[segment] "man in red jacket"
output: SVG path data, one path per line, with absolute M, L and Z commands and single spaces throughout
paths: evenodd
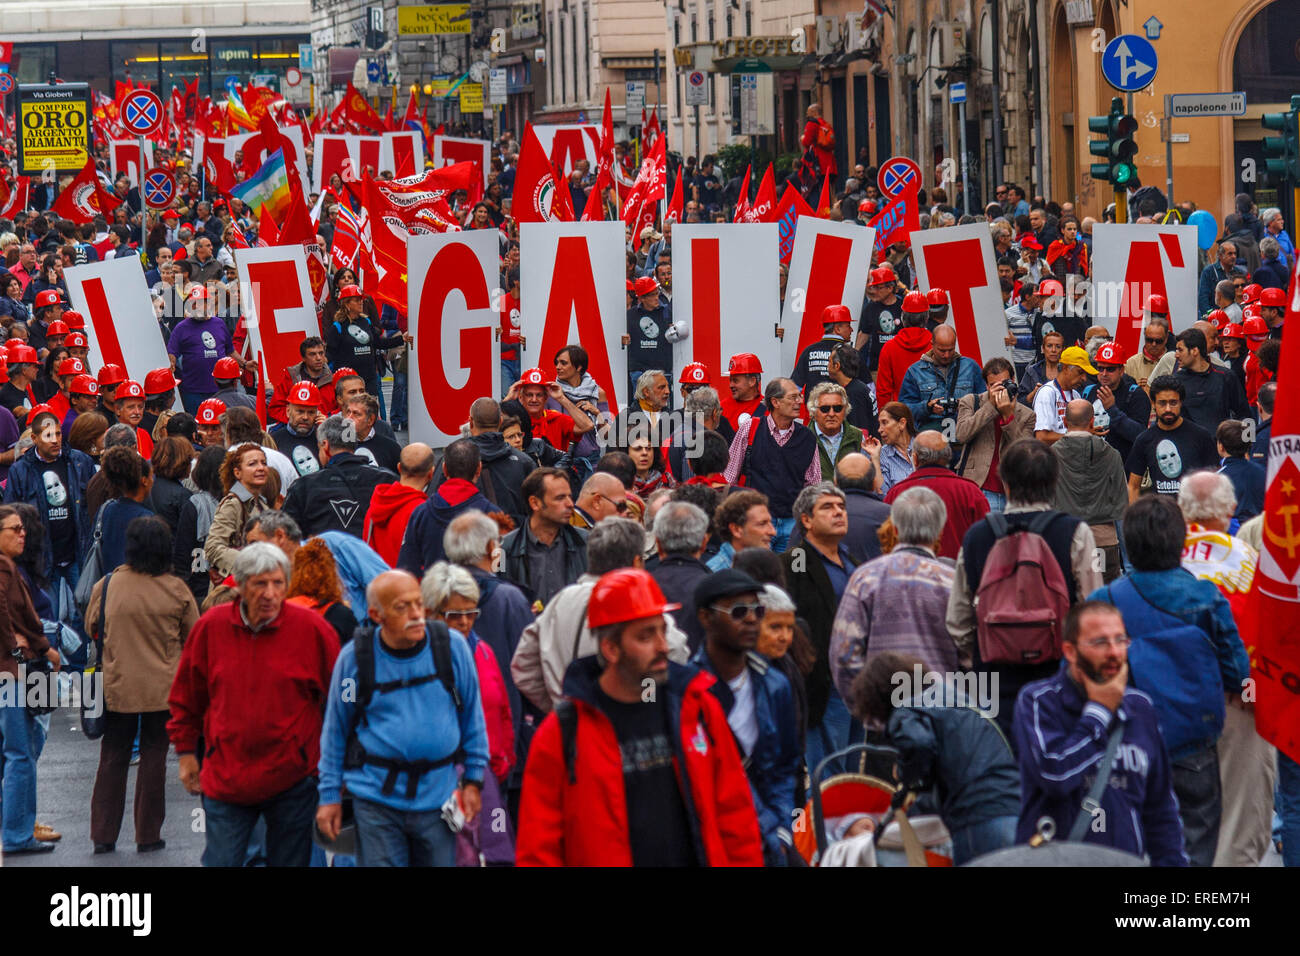
M 435 456 L 433 450 L 426 444 L 417 442 L 403 447 L 398 465 L 399 481 L 376 486 L 372 494 L 364 523 L 363 538 L 383 559 L 390 566 L 396 566 L 404 534 L 414 509 L 428 500 L 427 489 L 433 475 Z
M 203 866 L 243 866 L 251 833 L 260 815 L 265 818 L 267 859 L 270 866 L 309 866 L 317 798 L 316 776 L 326 697 L 340 644 L 335 630 L 318 613 L 285 600 L 291 564 L 279 547 L 261 542 L 246 545 L 235 560 L 233 571 L 240 599 L 213 608 L 201 617 L 187 639 L 169 697 L 168 734 L 178 753 L 181 782 L 191 794 L 202 794 L 206 831 Z M 201 737 L 206 753 L 201 770 L 196 750 Z
M 287 423 L 287 407 L 293 386 L 302 381 L 309 381 L 316 385 L 321 394 L 321 409 L 325 415 L 332 415 L 339 409 L 335 396 L 336 379 L 327 364 L 325 343 L 319 336 L 309 336 L 298 345 L 302 361 L 287 368 L 275 387 L 268 411 L 270 418 L 282 424 Z
M 940 431 L 923 431 L 914 438 L 911 455 L 915 469 L 912 474 L 894 484 L 884 500 L 890 505 L 906 489 L 916 487 L 927 487 L 934 491 L 943 499 L 948 514 L 938 553 L 940 557 L 956 558 L 967 530 L 986 515 L 990 509 L 987 499 L 976 483 L 951 471 L 952 449 Z
M 565 675 L 565 700 L 545 719 L 532 742 L 523 787 L 516 857 L 519 866 L 624 866 L 763 865 L 758 820 L 740 754 L 714 689 L 718 682 L 703 671 L 669 662 L 663 614 L 679 607 L 666 601 L 654 578 L 640 569 L 622 569 L 606 573 L 595 585 L 587 612 L 588 625 L 598 639 L 598 654 L 573 661 Z
M 930 306 L 927 296 L 919 292 L 910 292 L 903 298 L 901 319 L 902 329 L 881 347 L 876 384 L 877 407 L 883 408 L 885 404 L 897 400 L 899 388 L 907 371 L 932 346 L 932 334 L 927 328 Z

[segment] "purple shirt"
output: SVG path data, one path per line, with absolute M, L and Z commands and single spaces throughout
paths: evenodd
M 216 384 L 211 373 L 218 359 L 229 354 L 233 349 L 232 336 L 222 319 L 213 317 L 200 321 L 188 317 L 178 323 L 170 338 L 167 348 L 169 354 L 176 356 L 182 391 L 207 395 L 217 392 Z
M 20 439 L 21 432 L 13 415 L 8 409 L 0 408 L 0 452 L 7 451 Z M 10 466 L 0 465 L 0 481 L 6 480 Z

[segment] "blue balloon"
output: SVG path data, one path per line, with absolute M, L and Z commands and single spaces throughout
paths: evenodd
M 1217 238 L 1218 228 L 1214 216 L 1206 210 L 1197 210 L 1188 217 L 1188 224 L 1196 226 L 1198 231 L 1197 243 L 1200 249 L 1207 250 L 1212 247 Z

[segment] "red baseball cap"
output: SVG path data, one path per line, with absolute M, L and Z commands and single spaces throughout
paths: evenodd
M 72 331 L 68 335 L 64 343 L 65 347 L 70 348 L 88 348 L 88 341 L 83 333 L 76 331 Z
M 521 384 L 531 386 L 544 386 L 546 383 L 546 377 L 540 368 L 534 367 L 524 371 L 520 379 Z
M 136 381 L 127 379 L 120 384 L 114 396 L 115 400 L 128 399 L 133 399 L 137 398 L 142 399 L 146 398 L 146 394 L 142 385 Z
M 708 371 L 704 364 L 700 362 L 691 362 L 683 368 L 679 378 L 679 384 L 702 385 L 710 385 L 711 381 Z
M 148 372 L 145 378 L 144 389 L 147 395 L 162 395 L 173 389 L 180 384 L 180 380 L 174 376 L 170 368 L 160 368 Z
M 821 324 L 825 326 L 844 323 L 852 324 L 852 318 L 851 313 L 847 306 L 840 304 L 826 306 L 823 310 L 821 320 Z
M 85 374 L 79 374 L 73 381 L 70 388 L 72 394 L 95 396 L 99 395 L 99 388 L 98 384 L 92 376 Z
M 61 335 L 65 336 L 69 334 L 70 330 L 69 326 L 63 320 L 59 319 L 49 323 L 45 333 L 47 337 L 57 336 Z
M 1153 294 L 1148 298 L 1147 305 L 1147 309 L 1151 314 L 1158 315 L 1169 315 L 1169 308 L 1167 298 L 1163 295 L 1157 294 Z
M 238 379 L 242 373 L 239 363 L 233 358 L 229 356 L 224 356 L 215 363 L 212 372 L 214 379 L 227 380 Z
M 641 297 L 655 293 L 658 289 L 658 285 L 655 279 L 650 276 L 641 276 L 634 281 L 634 292 L 636 296 Z
M 62 360 L 58 365 L 55 374 L 60 376 L 69 375 L 83 375 L 86 371 L 85 367 L 81 360 L 75 357 L 70 357 Z
M 84 316 L 78 311 L 69 309 L 62 314 L 62 321 L 66 323 L 70 330 L 84 330 L 86 326 Z
M 162 214 L 162 219 L 179 219 L 179 213 L 173 209 L 167 209 Z
M 34 420 L 36 416 L 44 413 L 55 414 L 51 406 L 46 403 L 39 403 L 33 407 L 28 415 L 27 420 L 29 423 Z
M 949 300 L 946 291 L 940 288 L 934 288 L 929 291 L 927 298 L 928 303 L 931 307 L 940 306 L 949 306 Z
M 1021 239 L 1019 244 L 1022 249 L 1030 249 L 1038 251 L 1042 251 L 1042 246 L 1038 239 L 1031 235 L 1028 235 Z
M 362 291 L 356 284 L 349 284 L 340 289 L 337 297 L 340 301 L 347 298 L 362 297 Z
M 1286 291 L 1279 288 L 1268 288 L 1261 291 L 1258 300 L 1259 304 L 1264 307 L 1279 308 L 1285 308 L 1286 304 Z
M 201 402 L 196 411 L 195 420 L 198 425 L 220 425 L 220 417 L 227 409 L 225 403 L 219 399 L 209 398 Z
M 929 303 L 925 295 L 919 292 L 908 292 L 904 297 L 902 305 L 902 312 L 914 314 L 925 313 L 929 311 Z
M 873 286 L 878 285 L 892 284 L 897 282 L 897 278 L 891 266 L 881 266 L 869 271 L 869 285 Z
M 304 381 L 296 384 L 291 388 L 287 400 L 287 404 L 309 407 L 320 409 L 321 397 L 318 387 L 312 383 Z
M 34 307 L 37 309 L 59 304 L 62 300 L 58 290 L 48 289 L 37 294 L 35 298 Z
M 336 387 L 341 379 L 347 377 L 360 377 L 358 373 L 352 368 L 344 366 L 336 370 L 332 378 L 332 384 Z
M 98 383 L 101 388 L 112 385 L 117 385 L 127 381 L 126 371 L 122 366 L 110 363 L 103 366 L 98 373 Z
M 1126 357 L 1120 345 L 1114 341 L 1105 343 L 1098 348 L 1094 361 L 1095 366 L 1121 366 L 1126 362 Z

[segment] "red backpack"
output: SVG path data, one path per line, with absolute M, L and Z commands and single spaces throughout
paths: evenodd
M 1043 664 L 1061 658 L 1064 621 L 1070 605 L 1068 586 L 1060 566 L 1043 536 L 1045 529 L 1060 513 L 1046 510 L 1034 516 L 1025 530 L 1010 531 L 1005 515 L 991 512 L 986 518 L 996 538 L 985 564 L 975 597 L 978 645 L 981 660 L 986 663 L 1029 665 Z

